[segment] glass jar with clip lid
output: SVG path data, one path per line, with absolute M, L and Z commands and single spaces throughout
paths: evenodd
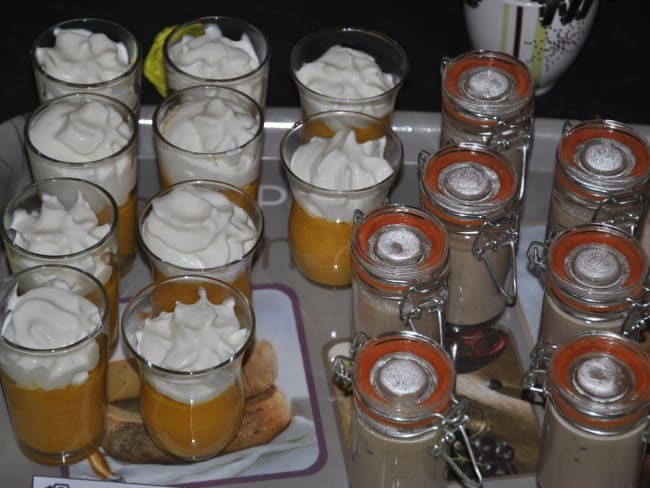
M 359 210 L 355 211 L 351 250 L 352 264 L 352 291 L 354 326 L 355 332 L 364 332 L 370 336 L 398 329 L 409 329 L 417 331 L 440 343 L 443 337 L 444 313 L 447 300 L 447 286 L 449 251 L 447 232 L 442 222 L 431 214 L 419 208 L 402 204 L 389 204 L 366 214 Z
M 650 356 L 639 344 L 621 335 L 610 332 L 591 331 L 580 334 L 556 349 L 550 359 L 550 365 L 532 363 L 523 380 L 524 388 L 546 396 L 539 461 L 536 476 L 539 488 L 572 488 L 585 485 L 591 488 L 634 487 L 639 486 L 645 448 L 650 438 Z
M 469 421 L 466 400 L 456 400 L 453 391 L 455 387 L 455 370 L 449 355 L 435 342 L 419 333 L 404 330 L 384 333 L 372 338 L 361 332 L 354 335 L 351 347 L 351 357 L 337 356 L 332 363 L 335 376 L 345 386 L 351 386 L 353 403 L 349 465 L 350 488 L 385 488 L 398 486 L 402 488 L 441 488 L 447 485 L 448 468 L 452 469 L 466 486 L 477 487 L 482 485 L 482 475 L 477 465 L 465 427 Z M 476 480 L 470 478 L 449 455 L 450 447 L 458 438 L 464 443 Z
M 463 361 L 473 368 L 496 356 L 507 343 L 505 335 L 496 329 L 489 327 L 495 323 L 508 305 L 514 304 L 517 292 L 516 265 L 516 254 L 519 232 L 519 217 L 515 209 L 517 190 L 516 174 L 510 162 L 501 154 L 481 144 L 461 143 L 442 147 L 432 156 L 424 151 L 420 153 L 419 164 L 420 195 L 422 207 L 440 219 L 446 227 L 450 244 L 450 263 L 445 345 L 455 359 L 458 371 L 464 371 Z
M 547 237 L 561 228 L 570 228 L 583 223 L 603 222 L 618 226 L 638 238 L 647 214 L 650 183 L 650 150 L 648 144 L 639 133 L 630 127 L 612 120 L 589 120 L 575 124 L 566 120 L 556 150 L 556 157 L 546 230 Z
M 638 240 L 622 230 L 609 224 L 596 223 L 579 225 L 559 232 L 544 243 L 533 241 L 529 246 L 527 255 L 530 263 L 544 278 L 544 292 L 541 309 L 537 347 L 556 347 L 567 342 L 575 335 L 592 330 L 607 331 L 624 335 L 638 341 L 647 321 L 649 308 L 647 282 L 649 269 L 646 255 Z

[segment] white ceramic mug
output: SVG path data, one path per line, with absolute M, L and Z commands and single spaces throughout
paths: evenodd
M 576 58 L 584 45 L 596 16 L 599 0 L 464 0 L 464 17 L 469 38 L 474 49 L 494 50 L 508 53 L 517 57 L 529 66 L 535 81 L 537 95 L 543 94 L 552 88 L 560 76 L 566 71 Z

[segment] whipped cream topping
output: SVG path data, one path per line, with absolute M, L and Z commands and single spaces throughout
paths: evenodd
M 224 36 L 217 24 L 207 24 L 202 35 L 195 36 L 186 34 L 177 42 L 169 46 L 168 55 L 178 68 L 194 76 L 214 80 L 220 80 L 233 78 L 245 75 L 258 67 L 260 62 L 253 46 L 248 36 L 244 33 L 239 41 Z
M 393 171 L 387 160 L 383 157 L 386 141 L 385 137 L 371 140 L 361 143 L 357 142 L 355 132 L 349 129 L 337 132 L 332 138 L 312 137 L 308 143 L 302 145 L 297 149 L 292 157 L 290 166 L 293 172 L 302 179 L 318 187 L 337 190 L 352 190 L 370 187 L 388 177 Z
M 31 162 L 34 172 L 41 177 L 75 177 L 95 182 L 111 193 L 119 206 L 127 201 L 131 189 L 135 186 L 137 169 L 132 155 L 127 153 L 101 165 L 98 162 L 114 156 L 125 148 L 132 138 L 133 132 L 120 113 L 110 105 L 92 100 L 81 104 L 70 101 L 62 101 L 51 104 L 41 111 L 29 127 L 29 139 L 38 151 L 49 158 L 60 162 L 71 163 L 97 163 L 97 166 L 81 165 L 77 169 L 73 166 L 52 165 L 34 158 Z
M 94 33 L 85 29 L 65 29 L 57 28 L 54 30 L 55 42 L 54 47 L 40 47 L 36 49 L 36 59 L 46 73 L 53 77 L 70 83 L 81 84 L 93 84 L 113 80 L 129 70 L 130 65 L 128 52 L 124 44 L 115 42 L 102 33 Z
M 152 201 L 152 209 L 142 224 L 142 237 L 149 250 L 163 260 L 181 267 L 197 269 L 205 269 L 217 267 L 236 262 L 248 253 L 256 245 L 260 234 L 250 216 L 240 207 L 235 205 L 225 196 L 212 190 L 193 186 L 186 186 L 176 188 Z
M 175 91 L 199 84 L 202 78 L 205 83 L 218 81 L 218 84 L 231 87 L 249 95 L 263 107 L 265 106 L 266 87 L 268 75 L 268 62 L 265 67 L 260 66 L 264 61 L 259 57 L 249 36 L 244 32 L 238 41 L 224 36 L 219 26 L 215 24 L 205 24 L 203 33 L 199 35 L 184 34 L 178 42 L 168 45 L 165 67 L 166 82 L 169 90 Z
M 302 180 L 322 189 L 344 191 L 369 189 L 384 181 L 393 174 L 394 170 L 383 156 L 387 138 L 372 139 L 362 143 L 357 142 L 355 132 L 348 128 L 335 133 L 332 138 L 314 137 L 296 149 L 289 163 L 290 170 Z M 339 219 L 351 221 L 355 208 L 367 209 L 374 208 L 379 200 L 383 199 L 383 193 L 372 191 L 342 196 L 337 194 L 329 196 L 318 192 L 306 192 L 294 187 L 291 191 L 306 211 L 314 215 L 334 220 Z
M 316 60 L 303 64 L 295 73 L 296 78 L 305 86 L 314 92 L 342 101 L 333 108 L 330 101 L 321 104 L 317 98 L 303 94 L 303 101 L 306 105 L 307 112 L 311 113 L 336 108 L 345 108 L 356 100 L 365 99 L 379 96 L 391 90 L 397 84 L 392 74 L 383 72 L 373 57 L 367 53 L 351 48 L 338 45 L 334 45 Z M 360 111 L 379 117 L 386 115 L 392 107 L 392 100 L 363 104 Z
M 109 224 L 99 225 L 97 216 L 84 199 L 80 191 L 78 192 L 76 201 L 70 209 L 66 209 L 56 196 L 44 193 L 40 196 L 42 201 L 40 210 L 29 211 L 25 209 L 17 209 L 11 217 L 8 228 L 15 231 L 14 240 L 15 244 L 33 253 L 54 257 L 67 256 L 93 247 L 107 235 L 110 230 Z M 74 265 L 86 271 L 104 283 L 108 280 L 112 271 L 110 263 L 106 263 L 102 258 L 89 255 L 75 260 Z M 24 267 L 29 267 L 40 263 L 39 261 L 21 256 L 14 256 L 14 259 L 25 259 Z
M 220 180 L 242 187 L 255 181 L 259 175 L 261 153 L 259 144 L 250 143 L 258 134 L 261 122 L 259 118 L 253 116 L 242 106 L 231 100 L 221 98 L 207 97 L 185 102 L 171 110 L 165 117 L 160 129 L 161 134 L 170 144 L 189 152 L 179 154 L 178 149 L 168 147 L 163 144 L 157 144 L 157 156 L 163 172 L 172 181 L 180 181 L 199 178 Z
M 131 130 L 120 114 L 116 110 L 109 106 L 96 101 L 81 104 L 69 103 L 57 103 L 44 110 L 29 129 L 32 142 L 39 151 L 53 159 L 65 162 L 90 162 L 109 157 L 124 148 L 131 136 Z
M 2 334 L 4 338 L 20 346 L 44 351 L 71 345 L 88 336 L 100 323 L 101 315 L 97 307 L 84 297 L 72 291 L 67 284 L 59 280 L 48 285 L 34 288 L 19 296 L 15 288 L 8 300 L 7 307 L 8 312 L 2 324 Z M 40 388 L 45 390 L 58 389 L 71 385 L 80 384 L 87 380 L 88 374 L 98 363 L 100 355 L 99 345 L 95 340 L 80 347 L 57 355 L 42 355 L 24 354 L 4 347 L 0 354 L 3 370 L 18 384 L 26 388 Z
M 132 342 L 137 352 L 148 361 L 156 365 L 172 371 L 195 372 L 212 368 L 232 358 L 245 344 L 250 332 L 247 328 L 241 328 L 234 309 L 236 303 L 232 297 L 226 298 L 221 304 L 213 304 L 207 298 L 205 289 L 199 288 L 199 300 L 191 305 L 177 302 L 173 312 L 162 312 L 158 316 L 145 319 L 144 323 L 134 334 Z M 216 395 L 233 383 L 238 378 L 225 373 L 218 378 L 199 383 L 188 380 L 187 386 L 178 381 L 166 382 L 161 376 L 153 375 L 148 378 L 159 391 L 179 401 L 198 401 L 208 399 Z
M 366 53 L 352 48 L 336 45 L 331 47 L 322 55 L 314 61 L 306 63 L 297 70 L 296 75 L 299 81 L 312 90 L 332 97 L 349 99 L 373 97 L 384 93 L 392 88 L 395 84 L 393 77 L 390 73 L 383 73 L 373 57 Z
M 251 140 L 258 130 L 260 122 L 243 107 L 230 100 L 219 98 L 207 98 L 188 101 L 176 107 L 167 114 L 161 131 L 168 141 L 183 149 L 198 153 L 218 153 L 228 151 L 239 147 Z

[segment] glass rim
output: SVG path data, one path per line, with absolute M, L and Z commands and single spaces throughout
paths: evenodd
M 403 143 L 398 135 L 390 126 L 385 124 L 378 118 L 366 113 L 346 110 L 331 110 L 311 114 L 294 122 L 291 127 L 284 132 L 279 145 L 280 159 L 282 166 L 289 176 L 304 186 L 315 190 L 324 195 L 328 195 L 332 197 L 343 195 L 362 195 L 370 192 L 396 179 L 404 163 L 404 148 Z M 391 167 L 392 171 L 387 177 L 369 186 L 353 189 L 343 190 L 321 187 L 305 180 L 298 176 L 291 168 L 290 161 L 285 156 L 285 150 L 289 137 L 299 130 L 305 127 L 307 123 L 314 120 L 323 119 L 339 115 L 361 118 L 371 122 L 372 125 L 381 126 L 384 132 L 382 136 L 392 140 L 398 148 L 399 154 L 398 160 L 393 164 L 386 160 Z M 351 130 L 358 129 L 352 126 Z
M 259 203 L 246 192 L 240 188 L 224 181 L 204 179 L 193 179 L 180 181 L 159 190 L 144 203 L 142 210 L 138 213 L 136 231 L 138 241 L 146 253 L 160 263 L 167 266 L 171 266 L 181 271 L 183 275 L 188 274 L 195 274 L 201 276 L 210 277 L 204 274 L 199 275 L 199 273 L 213 273 L 230 268 L 245 262 L 250 259 L 260 246 L 264 237 L 265 223 L 263 211 Z M 205 268 L 193 268 L 173 263 L 157 255 L 146 243 L 143 235 L 142 228 L 146 220 L 146 214 L 153 205 L 155 200 L 170 193 L 176 188 L 194 186 L 219 188 L 221 194 L 223 190 L 235 193 L 239 197 L 244 199 L 253 211 L 253 216 L 242 205 L 236 205 L 244 210 L 254 223 L 259 220 L 259 228 L 256 227 L 256 236 L 254 244 L 248 251 L 238 258 L 222 265 Z
M 0 228 L 0 234 L 5 241 L 23 254 L 38 260 L 47 261 L 61 260 L 72 261 L 82 256 L 102 247 L 111 240 L 117 231 L 118 227 L 118 218 L 119 212 L 115 200 L 109 192 L 102 187 L 92 181 L 78 178 L 68 177 L 53 177 L 35 181 L 25 186 L 8 201 L 2 213 L 2 224 Z M 9 230 L 6 225 L 9 216 L 8 212 L 10 207 L 17 200 L 27 191 L 49 184 L 55 184 L 61 181 L 71 183 L 75 183 L 91 187 L 107 198 L 109 206 L 112 210 L 113 218 L 108 232 L 94 244 L 79 251 L 65 254 L 44 254 L 35 252 L 25 248 L 15 242 L 15 239 L 10 237 Z
M 39 33 L 35 39 L 30 50 L 30 58 L 34 69 L 48 80 L 55 82 L 64 86 L 83 91 L 109 87 L 115 85 L 132 76 L 140 69 L 143 61 L 142 49 L 138 40 L 132 32 L 121 24 L 106 19 L 95 17 L 79 17 L 65 20 L 50 26 Z M 90 22 L 109 25 L 122 32 L 132 41 L 135 48 L 135 52 L 129 52 L 130 57 L 128 69 L 116 77 L 103 81 L 92 83 L 79 83 L 63 80 L 48 73 L 38 61 L 36 53 L 38 48 L 42 47 L 39 42 L 46 36 L 51 33 L 57 28 L 64 28 L 71 24 L 83 24 Z M 91 33 L 101 33 L 96 30 Z M 120 42 L 113 39 L 110 39 L 114 42 Z
M 314 31 L 304 36 L 295 44 L 291 50 L 289 59 L 290 63 L 289 70 L 291 77 L 299 88 L 310 94 L 311 96 L 320 98 L 334 104 L 358 105 L 363 104 L 368 104 L 393 95 L 401 88 L 405 81 L 410 70 L 410 64 L 406 52 L 402 46 L 392 38 L 381 32 L 367 28 L 352 26 L 333 26 Z M 296 57 L 299 49 L 311 41 L 319 36 L 334 32 L 341 32 L 345 34 L 355 34 L 368 35 L 378 39 L 390 46 L 399 56 L 402 61 L 400 64 L 400 69 L 397 74 L 398 78 L 392 87 L 382 93 L 368 97 L 347 98 L 332 96 L 314 90 L 300 81 L 296 74 L 298 69 Z
M 203 16 L 177 25 L 170 31 L 163 42 L 162 51 L 165 66 L 186 77 L 196 81 L 200 84 L 217 83 L 235 83 L 248 78 L 253 78 L 266 70 L 269 66 L 271 53 L 269 40 L 266 34 L 253 24 L 240 18 L 229 16 Z M 188 72 L 180 68 L 177 64 L 169 55 L 170 40 L 172 36 L 183 29 L 196 25 L 208 25 L 213 24 L 219 26 L 219 21 L 233 22 L 241 25 L 242 29 L 242 35 L 247 34 L 244 29 L 249 29 L 261 38 L 264 42 L 265 51 L 263 57 L 259 58 L 259 54 L 256 49 L 256 55 L 258 55 L 258 66 L 249 72 L 234 77 L 224 78 L 208 78 L 195 75 Z M 255 46 L 251 39 L 254 48 Z
M 170 94 L 156 106 L 152 115 L 152 127 L 154 135 L 158 140 L 167 146 L 181 152 L 199 157 L 226 157 L 241 151 L 250 146 L 258 142 L 262 137 L 264 130 L 265 120 L 264 111 L 258 102 L 249 95 L 241 91 L 231 87 L 215 85 L 194 85 L 176 91 Z M 259 122 L 254 135 L 248 140 L 242 144 L 233 148 L 216 152 L 198 152 L 184 148 L 173 143 L 163 134 L 160 128 L 161 123 L 167 118 L 167 111 L 159 124 L 158 120 L 162 111 L 169 105 L 184 95 L 194 92 L 206 91 L 211 90 L 219 91 L 223 90 L 241 98 L 242 104 L 237 102 L 240 107 L 247 109 L 246 104 L 251 104 Z M 193 98 L 190 101 L 199 100 L 207 100 L 213 98 L 220 98 L 218 95 L 213 97 L 206 95 L 201 97 Z M 179 100 L 177 106 L 183 105 L 183 102 Z
M 30 113 L 26 120 L 23 132 L 25 145 L 27 149 L 50 164 L 66 168 L 84 168 L 100 166 L 108 163 L 110 160 L 120 158 L 131 150 L 137 144 L 139 128 L 137 119 L 132 109 L 119 99 L 113 98 L 99 93 L 87 92 L 75 92 L 58 97 L 46 100 Z M 63 161 L 52 157 L 44 153 L 35 145 L 30 136 L 30 129 L 38 116 L 45 112 L 53 106 L 71 100 L 75 100 L 80 104 L 96 101 L 101 103 L 115 106 L 119 108 L 118 112 L 122 116 L 126 115 L 125 119 L 131 130 L 128 141 L 118 150 L 112 154 L 96 160 L 80 162 Z

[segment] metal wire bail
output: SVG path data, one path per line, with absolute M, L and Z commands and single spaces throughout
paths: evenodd
M 643 196 L 639 193 L 633 194 L 614 196 L 610 196 L 600 201 L 591 219 L 591 223 L 604 223 L 612 225 L 622 229 L 635 237 L 640 228 L 641 215 L 643 214 L 645 204 Z
M 437 414 L 441 421 L 435 428 L 440 430 L 437 440 L 432 446 L 430 450 L 431 454 L 435 457 L 441 456 L 460 479 L 463 485 L 474 488 L 482 487 L 483 479 L 471 446 L 465 427 L 469 420 L 467 413 L 467 400 L 463 399 L 459 401 L 452 395 L 452 404 L 443 414 Z M 450 445 L 454 443 L 457 437 L 455 431 L 460 432 L 462 440 L 468 452 L 473 471 L 476 476 L 476 480 L 472 480 L 467 475 L 449 455 L 446 448 L 445 444 Z
M 350 356 L 340 355 L 335 356 L 332 362 L 332 369 L 334 376 L 334 381 L 345 390 L 349 390 L 351 386 L 352 380 L 351 376 L 354 360 L 358 351 L 368 339 L 368 335 L 363 332 L 357 332 L 353 337 L 350 349 Z
M 418 332 L 413 321 L 421 318 L 423 311 L 431 315 L 435 313 L 437 317 L 438 329 L 441 344 L 444 348 L 443 342 L 445 317 L 444 316 L 445 307 L 448 297 L 448 281 L 446 277 L 441 279 L 435 279 L 414 285 L 409 286 L 404 292 L 399 304 L 399 314 L 400 318 L 407 326 L 411 331 Z
M 488 220 L 484 222 L 479 232 L 474 241 L 472 252 L 475 257 L 485 262 L 489 273 L 495 285 L 501 294 L 506 299 L 506 304 L 511 305 L 515 303 L 517 293 L 516 250 L 519 234 L 519 215 L 515 212 L 510 212 L 503 216 L 493 220 Z M 500 247 L 506 246 L 510 249 L 511 259 L 511 266 L 504 280 L 504 284 L 500 283 L 487 253 L 488 250 L 496 251 Z
M 556 345 L 544 342 L 538 342 L 531 351 L 530 356 L 530 366 L 528 370 L 524 375 L 522 379 L 522 385 L 524 389 L 546 396 L 546 381 L 551 359 L 557 347 Z
M 650 318 L 650 303 L 648 300 L 648 290 L 646 289 L 645 293 L 637 300 L 628 299 L 631 303 L 630 309 L 624 318 L 621 328 L 621 334 L 637 342 L 641 341 L 642 332 L 646 330 L 648 321 Z

